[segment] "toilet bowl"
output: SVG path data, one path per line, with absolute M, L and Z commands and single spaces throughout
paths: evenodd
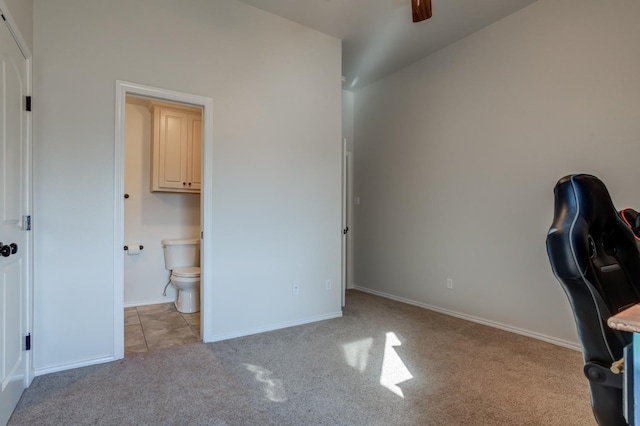
M 171 271 L 170 281 L 177 290 L 177 295 L 175 303 L 176 309 L 182 313 L 194 313 L 200 311 L 200 294 L 199 239 L 195 238 L 188 239 L 168 239 L 162 240 L 165 262 L 165 268 Z
M 200 267 L 186 267 L 184 268 L 177 268 L 172 271 L 170 279 L 175 288 L 178 290 L 175 305 L 177 310 L 182 313 L 194 313 L 199 311 L 200 307 Z

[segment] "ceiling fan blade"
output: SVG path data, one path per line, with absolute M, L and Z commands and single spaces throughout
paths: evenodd
M 423 21 L 432 17 L 432 7 L 431 0 L 412 0 L 412 8 L 413 22 L 418 22 Z

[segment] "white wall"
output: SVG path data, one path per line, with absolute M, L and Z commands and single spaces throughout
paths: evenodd
M 617 207 L 640 207 L 638 159 L 640 155 L 640 57 L 638 53 L 640 2 L 613 0 L 605 3 L 594 0 L 542 0 L 383 80 L 355 92 L 356 193 L 363 203 L 356 207 L 356 284 L 371 290 L 528 332 L 568 345 L 577 345 L 574 321 L 566 297 L 552 273 L 546 253 L 545 238 L 553 217 L 553 188 L 558 179 L 567 174 L 582 172 L 598 175 L 609 188 Z M 446 278 L 453 278 L 453 289 L 446 289 Z
M 213 329 L 216 339 L 340 315 L 339 285 L 325 292 L 324 280 L 340 281 L 341 41 L 232 0 L 114 0 L 107 2 L 79 0 L 35 0 L 34 5 L 34 77 L 38 100 L 35 104 L 35 241 L 36 369 L 37 374 L 114 358 L 114 313 L 113 288 L 115 80 L 121 80 L 210 97 L 214 100 L 213 119 L 214 144 L 213 187 L 205 189 L 213 194 L 213 229 L 204 232 L 213 242 L 213 307 Z M 300 295 L 292 295 L 293 284 L 301 285 Z
M 130 255 L 124 251 L 124 306 L 135 306 L 175 301 L 176 292 L 173 286 L 168 287 L 166 296 L 161 295 L 171 273 L 164 268 L 164 257 L 161 240 L 168 238 L 199 238 L 200 230 L 200 195 L 196 194 L 150 192 L 151 139 L 151 113 L 146 106 L 127 100 L 125 127 L 125 191 L 130 197 L 124 201 L 124 243 L 140 243 L 145 248 L 136 255 Z

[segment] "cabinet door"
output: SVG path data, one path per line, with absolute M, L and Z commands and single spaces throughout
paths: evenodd
M 158 182 L 158 188 L 175 189 L 180 189 L 187 188 L 188 177 L 186 167 L 188 159 L 188 114 L 180 111 L 161 108 L 159 116 L 160 121 L 159 136 L 159 147 Z
M 202 120 L 201 115 L 190 114 L 188 118 L 189 122 L 188 131 L 187 177 L 188 189 L 201 190 L 201 170 L 202 134 Z

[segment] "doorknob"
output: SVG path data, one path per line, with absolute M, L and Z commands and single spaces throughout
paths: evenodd
M 13 254 L 16 254 L 18 250 L 18 246 L 16 243 L 12 243 L 8 245 L 4 245 L 4 243 L 0 242 L 0 256 L 4 257 L 8 257 Z

